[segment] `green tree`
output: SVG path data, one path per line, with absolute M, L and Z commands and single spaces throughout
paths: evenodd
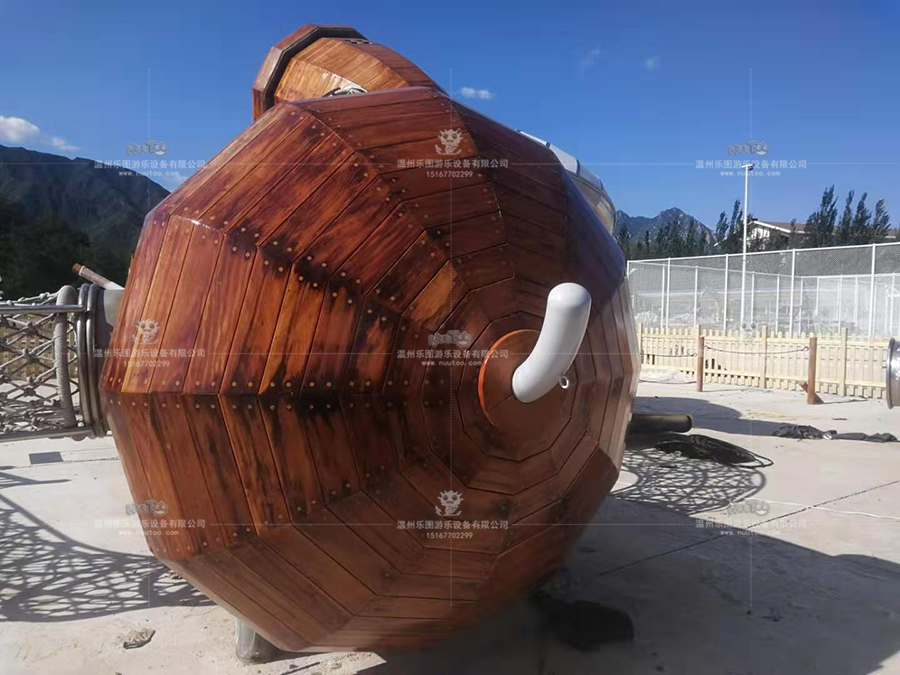
M 627 260 L 630 258 L 631 246 L 631 235 L 627 223 L 624 223 L 620 228 L 617 235 L 617 242 Z
M 885 206 L 885 199 L 880 199 L 876 204 L 874 216 L 872 223 L 872 234 L 873 242 L 883 240 L 887 237 L 890 231 L 890 218 Z
M 808 217 L 806 228 L 807 236 L 804 242 L 805 246 L 811 248 L 819 248 L 833 245 L 835 223 L 837 216 L 836 204 L 837 200 L 834 195 L 834 184 L 824 191 L 819 208 Z
M 852 226 L 853 217 L 852 204 L 855 191 L 851 190 L 848 194 L 842 216 L 836 232 L 836 239 L 839 244 L 845 245 L 850 243 L 853 239 Z
M 867 193 L 863 193 L 857 204 L 856 212 L 851 223 L 851 234 L 850 243 L 855 244 L 861 244 L 872 243 L 871 220 L 872 216 L 871 212 L 866 206 Z
M 24 215 L 20 207 L 13 203 L 0 201 L 0 273 L 4 297 L 9 301 L 47 291 L 54 292 L 64 285 L 76 282 L 76 277 L 71 269 L 73 263 L 88 260 L 90 242 L 87 236 L 71 229 L 63 222 L 53 217 L 44 217 L 33 220 Z

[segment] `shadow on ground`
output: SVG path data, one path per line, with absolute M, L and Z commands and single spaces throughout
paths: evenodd
M 50 622 L 75 620 L 120 613 L 150 607 L 212 605 L 213 603 L 151 556 L 121 553 L 92 546 L 71 539 L 21 507 L 6 496 L 8 490 L 62 481 L 37 481 L 0 471 L 0 505 L 0 621 Z
M 772 421 L 744 417 L 740 411 L 728 406 L 712 403 L 707 400 L 698 398 L 643 396 L 635 400 L 635 412 L 690 414 L 699 425 L 695 431 L 710 430 L 734 434 L 757 436 L 769 436 L 780 427 L 792 420 Z
M 576 673 L 673 673 L 747 675 L 765 673 L 866 675 L 878 671 L 882 662 L 900 650 L 900 566 L 888 561 L 860 555 L 829 555 L 779 539 L 785 529 L 804 528 L 803 535 L 823 536 L 809 530 L 823 525 L 803 511 L 723 528 L 698 526 L 710 522 L 689 517 L 756 494 L 765 481 L 762 472 L 670 456 L 651 449 L 632 449 L 625 456 L 623 482 L 629 483 L 609 497 L 568 557 L 565 569 L 550 583 L 555 593 L 571 600 L 584 599 L 627 611 L 634 621 L 636 636 L 633 642 L 606 645 L 592 653 L 581 653 L 556 641 L 544 619 L 526 598 L 451 640 L 419 653 L 379 653 L 386 663 L 372 672 L 408 675 L 526 673 L 557 675 Z

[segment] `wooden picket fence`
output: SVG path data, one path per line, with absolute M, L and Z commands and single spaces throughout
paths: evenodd
M 708 383 L 721 383 L 768 389 L 798 390 L 809 378 L 810 335 L 802 334 L 790 337 L 783 332 L 770 334 L 767 326 L 763 326 L 760 334 L 750 338 L 737 331 L 729 331 L 694 328 L 651 328 L 638 324 L 638 337 L 643 368 L 677 370 L 697 377 L 699 337 L 703 335 L 703 380 Z M 816 336 L 816 392 L 877 399 L 885 396 L 887 349 L 889 338 L 849 338 L 845 327 L 838 335 Z

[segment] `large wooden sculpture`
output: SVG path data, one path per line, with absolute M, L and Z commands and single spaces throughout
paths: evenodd
M 639 368 L 622 256 L 601 219 L 550 149 L 455 102 L 412 63 L 346 27 L 305 26 L 271 49 L 253 89 L 254 123 L 146 217 L 103 376 L 103 401 L 136 503 L 165 502 L 165 514 L 141 513 L 153 554 L 277 645 L 288 650 L 411 647 L 443 637 L 515 598 L 556 569 L 617 478 Z M 533 348 L 550 288 L 571 280 L 586 287 L 593 302 L 586 335 L 568 376 L 571 385 L 525 405 L 509 393 L 509 377 Z

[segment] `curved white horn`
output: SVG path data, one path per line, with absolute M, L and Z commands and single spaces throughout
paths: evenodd
M 512 382 L 513 393 L 520 402 L 529 403 L 542 397 L 557 385 L 567 388 L 568 384 L 565 374 L 573 362 L 586 330 L 590 314 L 591 298 L 585 287 L 575 283 L 563 283 L 553 288 L 548 297 L 546 313 L 538 340 L 531 354 L 514 372 Z

